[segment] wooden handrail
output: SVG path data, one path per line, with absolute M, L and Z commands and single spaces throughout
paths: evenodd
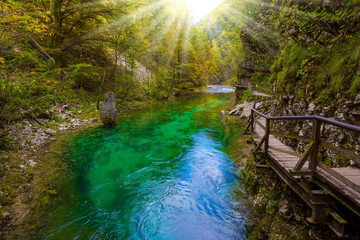
M 251 110 L 255 112 L 257 114 L 266 119 L 273 120 L 271 121 L 286 120 L 316 120 L 332 125 L 343 128 L 347 130 L 355 131 L 360 133 L 360 127 L 358 126 L 353 125 L 341 122 L 335 120 L 327 119 L 327 118 L 316 115 L 293 116 L 278 116 L 272 117 L 262 113 L 257 110 L 253 108 Z
M 318 160 L 318 152 L 320 147 L 324 147 L 352 160 L 360 167 L 360 157 L 350 152 L 325 142 L 320 139 L 320 130 L 322 124 L 328 124 L 348 130 L 355 132 L 360 133 L 360 127 L 353 125 L 330 119 L 316 115 L 294 116 L 270 116 L 259 111 L 260 110 L 269 107 L 269 105 L 256 108 L 257 103 L 266 101 L 271 99 L 267 98 L 255 101 L 251 110 L 251 116 L 250 123 L 245 131 L 250 130 L 251 134 L 253 134 L 254 130 L 253 124 L 256 123 L 264 130 L 265 130 L 265 134 L 261 140 L 259 144 L 255 150 L 255 153 L 260 150 L 262 145 L 264 144 L 264 153 L 267 153 L 269 146 L 269 135 L 274 135 L 293 138 L 301 140 L 311 140 L 310 146 L 306 150 L 302 156 L 293 171 L 300 171 L 305 162 L 309 159 L 309 168 L 313 175 L 319 163 Z M 270 130 L 271 121 L 284 121 L 286 120 L 305 120 L 312 121 L 313 129 L 311 139 L 305 136 L 300 136 L 287 134 L 283 134 Z M 265 118 L 267 124 L 264 126 L 259 122 L 255 119 L 256 115 Z
M 329 206 L 341 203 L 350 210 L 359 215 L 360 213 L 360 185 L 358 179 L 360 172 L 360 155 L 344 148 L 344 144 L 336 144 L 331 141 L 327 142 L 321 138 L 323 133 L 321 133 L 322 125 L 327 125 L 327 127 L 334 126 L 343 132 L 348 130 L 347 134 L 358 136 L 360 133 L 360 126 L 353 125 L 315 115 L 295 116 L 272 116 L 262 112 L 267 112 L 268 102 L 258 104 L 266 99 L 255 101 L 251 111 L 251 115 L 250 122 L 244 133 L 251 133 L 253 141 L 258 144 L 253 152 L 254 155 L 265 155 L 267 158 L 267 163 L 282 180 L 309 204 L 312 210 L 311 221 L 316 222 L 324 222 L 328 217 L 326 212 Z M 320 156 L 320 150 L 329 150 L 334 153 L 351 161 L 357 165 L 349 168 L 335 167 L 329 166 Z M 287 120 L 295 120 L 297 125 L 299 120 L 301 124 L 310 126 L 311 131 L 311 135 L 305 130 L 306 134 L 302 134 L 285 130 L 275 125 L 276 121 L 282 121 L 286 123 Z M 309 142 L 306 148 L 301 154 L 289 147 L 284 143 L 275 138 L 277 136 L 288 139 L 297 139 L 297 143 L 301 144 Z M 321 189 L 320 194 L 315 192 L 317 189 Z M 339 231 L 343 234 L 345 226 Z M 324 193 L 329 194 L 330 198 L 326 197 Z M 341 223 L 337 219 L 336 224 Z M 308 166 L 304 165 L 308 162 Z
M 255 104 L 259 102 L 263 102 L 264 101 L 269 100 L 269 98 L 266 99 L 258 100 L 254 102 L 253 108 L 250 110 L 252 111 L 264 118 L 270 120 L 274 121 L 283 120 L 316 120 L 342 128 L 360 133 L 360 127 L 358 126 L 353 125 L 334 120 L 326 118 L 321 116 L 315 115 L 285 116 L 269 116 L 265 114 L 258 111 L 260 109 L 255 109 Z

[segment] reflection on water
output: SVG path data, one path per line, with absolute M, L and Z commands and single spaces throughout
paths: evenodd
M 202 93 L 192 96 L 184 96 L 172 102 L 160 103 L 144 109 L 123 114 L 115 128 L 98 128 L 85 131 L 74 136 L 67 155 L 70 171 L 67 181 L 59 186 L 59 195 L 47 217 L 43 222 L 44 227 L 39 230 L 37 238 L 54 239 L 245 239 L 245 211 L 240 203 L 234 197 L 234 189 L 242 186 L 235 174 L 236 168 L 228 154 L 234 147 L 232 143 L 241 135 L 241 128 L 230 118 L 224 119 L 220 111 L 227 108 L 233 100 L 233 93 L 223 93 L 229 90 L 212 88 L 211 93 Z

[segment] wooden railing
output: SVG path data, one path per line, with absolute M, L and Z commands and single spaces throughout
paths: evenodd
M 299 156 L 299 160 L 291 172 L 294 175 L 313 175 L 316 171 L 317 167 L 319 167 L 343 183 L 360 193 L 360 187 L 347 179 L 337 172 L 333 170 L 327 165 L 321 161 L 319 161 L 319 149 L 322 147 L 330 150 L 341 156 L 351 160 L 360 168 L 360 156 L 340 147 L 334 145 L 321 139 L 321 134 L 320 130 L 322 125 L 330 125 L 338 127 L 344 130 L 348 130 L 360 135 L 360 127 L 314 115 L 302 116 L 269 116 L 267 111 L 268 111 L 270 107 L 269 103 L 263 104 L 265 102 L 270 102 L 270 98 L 259 100 L 255 102 L 251 110 L 251 116 L 249 124 L 244 132 L 254 134 L 254 123 L 258 124 L 265 132 L 254 152 L 255 153 L 262 153 L 267 154 L 269 147 L 269 136 L 272 135 L 285 138 L 301 140 L 309 143 L 305 151 L 301 154 L 280 149 L 275 149 L 275 150 Z M 271 128 L 272 124 L 277 121 L 288 121 L 291 120 L 301 120 L 310 121 L 312 126 L 312 132 L 311 136 L 302 136 L 293 134 L 283 133 Z M 309 168 L 304 171 L 302 169 L 304 165 L 309 159 Z M 264 118 L 266 123 L 265 126 L 258 121 L 258 118 Z M 256 106 L 260 103 L 262 104 L 258 107 Z M 260 151 L 262 147 L 263 151 Z

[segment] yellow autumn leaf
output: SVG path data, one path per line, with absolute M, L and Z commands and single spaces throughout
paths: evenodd
M 1 65 L 5 63 L 5 59 L 1 57 L 0 58 L 0 63 Z

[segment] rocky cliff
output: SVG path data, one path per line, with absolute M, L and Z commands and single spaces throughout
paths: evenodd
M 282 52 L 272 66 L 270 80 L 274 85 L 274 98 L 272 109 L 272 115 L 318 115 L 350 124 L 360 125 L 360 13 L 360 6 L 359 1 L 348 1 L 336 0 L 334 1 L 319 1 L 315 3 L 298 3 L 294 1 L 288 7 L 294 10 L 294 13 L 282 13 L 281 24 L 284 36 Z M 349 131 L 344 131 L 336 127 L 324 124 L 321 129 L 321 133 L 324 140 L 351 151 L 360 155 L 360 135 Z M 285 123 L 280 123 L 276 126 L 279 130 L 307 136 L 311 135 L 311 123 L 307 121 L 289 121 Z M 327 150 L 321 150 L 325 161 L 332 166 L 347 166 L 353 163 Z M 302 141 L 284 140 L 302 153 L 306 145 Z

